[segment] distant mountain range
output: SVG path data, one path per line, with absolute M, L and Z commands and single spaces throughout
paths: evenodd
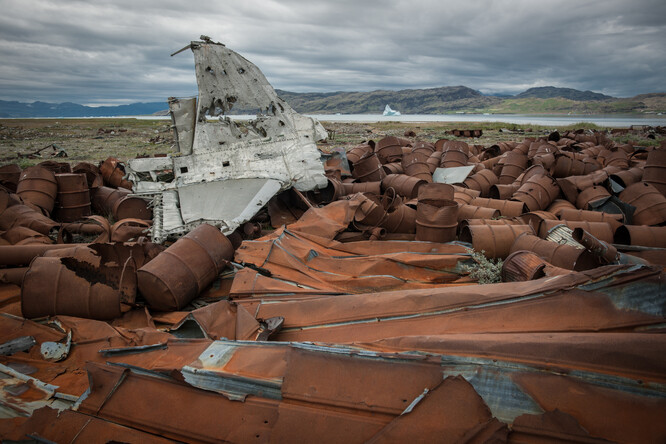
M 404 114 L 434 114 L 460 112 L 478 113 L 565 114 L 666 113 L 666 93 L 643 94 L 630 98 L 617 98 L 590 91 L 581 91 L 569 88 L 545 87 L 531 88 L 514 96 L 500 96 L 484 95 L 478 91 L 464 86 L 453 86 L 424 89 L 412 89 L 396 91 L 379 90 L 366 92 L 296 93 L 277 89 L 278 95 L 284 99 L 298 112 L 313 114 L 380 114 L 387 104 Z M 128 105 L 93 107 L 70 103 L 49 103 L 41 102 L 25 103 L 13 101 L 0 101 L 0 118 L 43 117 L 93 117 L 165 114 L 168 107 L 167 102 L 136 103 Z M 234 107 L 233 112 L 240 114 L 256 111 Z

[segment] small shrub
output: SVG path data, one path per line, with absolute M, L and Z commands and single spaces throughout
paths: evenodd
M 469 273 L 469 276 L 480 284 L 487 284 L 501 282 L 501 273 L 503 262 L 501 259 L 488 259 L 483 253 L 485 252 L 477 252 L 471 249 L 467 249 L 475 263 L 474 265 L 463 265 L 462 267 L 463 271 Z

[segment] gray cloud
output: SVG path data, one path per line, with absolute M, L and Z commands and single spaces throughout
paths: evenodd
M 343 0 L 337 2 L 244 0 L 189 3 L 178 1 L 94 1 L 0 0 L 0 100 L 72 102 L 91 104 L 160 101 L 171 95 L 187 96 L 196 94 L 191 54 L 186 52 L 170 58 L 169 54 L 204 34 L 224 43 L 258 65 L 276 88 L 294 91 L 322 91 L 420 88 L 462 84 L 489 93 L 516 93 L 530 87 L 550 85 L 591 90 L 624 97 L 647 92 L 665 91 L 666 59 L 666 3 L 660 0 L 623 1 L 525 0 L 440 2 L 424 0 L 367 2 Z

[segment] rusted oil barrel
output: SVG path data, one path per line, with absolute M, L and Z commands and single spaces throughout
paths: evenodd
M 381 181 L 386 175 L 378 156 L 374 153 L 372 153 L 354 163 L 352 173 L 353 177 L 362 182 L 368 182 Z
M 510 199 L 516 191 L 520 188 L 520 184 L 515 182 L 510 184 L 496 184 L 491 186 L 489 192 L 489 197 L 493 199 L 500 199 L 498 200 Z
M 583 174 L 586 175 L 598 170 L 600 170 L 602 167 L 601 163 L 591 157 L 585 157 L 582 161 L 584 165 L 584 169 Z
M 434 151 L 428 158 L 426 162 L 428 164 L 430 171 L 432 175 L 438 167 L 440 167 L 442 155 L 442 152 L 438 151 Z
M 558 225 L 564 224 L 573 230 L 580 228 L 591 234 L 598 239 L 608 243 L 612 243 L 614 233 L 611 225 L 606 222 L 573 221 L 566 220 L 545 220 L 540 225 L 538 236 L 545 239 L 548 235 L 549 231 Z
M 125 196 L 115 202 L 112 209 L 112 213 L 115 220 L 130 219 L 152 220 L 152 210 L 148 208 L 148 204 L 146 200 L 140 197 L 132 196 Z
M 524 203 L 519 201 L 503 200 L 484 198 L 474 198 L 469 205 L 491 208 L 499 210 L 501 216 L 508 217 L 516 217 L 528 211 Z
M 606 197 L 610 197 L 610 193 L 602 186 L 594 186 L 587 188 L 580 191 L 576 199 L 576 208 L 583 210 L 588 210 L 589 203 Z
M 404 170 L 401 162 L 395 162 L 391 163 L 385 164 L 382 167 L 387 175 L 394 174 L 403 174 Z
M 435 143 L 436 149 L 444 152 L 449 151 L 459 151 L 464 153 L 470 156 L 470 149 L 469 145 L 465 142 L 452 140 L 441 139 Z M 437 147 L 441 145 L 441 149 Z
M 92 205 L 97 213 L 107 216 L 113 215 L 113 209 L 117 201 L 130 194 L 131 194 L 131 191 L 123 188 L 114 188 L 103 186 L 96 189 L 92 198 Z
M 31 203 L 37 206 L 49 214 L 53 211 L 57 194 L 58 185 L 54 173 L 47 169 L 38 166 L 34 166 L 25 169 L 21 174 L 19 182 L 17 186 L 17 193 L 22 199 Z
M 449 149 L 443 152 L 441 158 L 440 167 L 445 168 L 459 167 L 468 165 L 469 155 L 465 152 L 460 150 L 454 149 Z
M 556 181 L 551 177 L 547 175 L 536 175 L 530 177 L 514 194 L 511 200 L 517 200 L 525 203 L 529 211 L 545 210 L 559 194 L 560 189 Z
M 642 179 L 653 186 L 662 193 L 662 195 L 666 196 L 666 149 L 655 149 L 649 152 L 647 158 Z
M 425 200 L 429 199 L 436 200 L 454 200 L 455 193 L 454 190 L 455 190 L 453 186 L 449 184 L 439 183 L 429 183 L 421 186 L 418 191 L 418 200 Z
M 619 199 L 628 204 L 636 207 L 632 220 L 635 225 L 657 225 L 666 222 L 666 198 L 653 186 L 645 182 L 638 182 L 629 186 L 619 195 Z
M 429 157 L 436 151 L 434 144 L 428 142 L 422 141 L 417 141 L 412 144 L 412 152 L 420 153 L 425 155 Z
M 558 178 L 566 177 L 571 176 L 576 176 L 585 174 L 585 165 L 582 160 L 575 159 L 570 157 L 566 155 L 557 155 L 556 158 L 555 164 L 553 168 L 553 177 Z
M 549 206 L 546 211 L 557 215 L 558 212 L 562 210 L 569 209 L 575 211 L 580 211 L 572 203 L 567 200 L 563 199 L 555 199 Z M 577 218 L 573 220 L 578 220 Z
M 385 229 L 386 232 L 391 233 L 415 233 L 416 227 L 416 210 L 402 203 L 400 203 L 389 208 L 384 219 L 381 223 L 381 227 Z
M 324 188 L 311 190 L 306 192 L 306 195 L 309 200 L 317 204 L 327 204 L 336 200 L 345 195 L 346 193 L 341 182 L 336 179 L 328 177 L 327 180 L 327 186 Z M 135 203 L 137 209 L 140 209 L 145 212 L 142 217 L 138 218 L 147 220 L 152 219 L 152 211 L 147 207 L 147 203 L 144 199 L 142 207 L 139 202 Z M 115 209 L 113 214 L 116 214 Z M 127 216 L 130 217 L 137 217 L 135 216 Z
M 616 149 L 618 150 L 612 151 L 607 150 L 600 153 L 599 157 L 605 167 L 612 166 L 619 168 L 619 170 L 625 170 L 629 168 L 629 161 L 626 152 L 620 149 Z
M 77 164 L 72 167 L 72 173 L 82 173 L 86 175 L 86 178 L 89 189 L 99 188 L 99 187 L 103 186 L 103 179 L 100 172 L 98 167 L 90 163 L 82 162 Z
M 632 168 L 614 173 L 608 177 L 624 188 L 625 188 L 634 183 L 639 182 L 642 180 L 644 173 L 644 169 L 640 167 L 632 167 Z M 666 175 L 666 170 L 662 173 Z
M 9 190 L 10 192 L 15 193 L 19 182 L 22 170 L 19 165 L 15 164 L 10 164 L 8 165 L 0 166 L 0 184 Z
M 386 217 L 386 211 L 378 197 L 375 195 L 364 195 L 364 199 L 358 207 L 354 216 L 354 220 L 360 224 L 372 227 L 378 226 L 383 223 Z
M 511 248 L 511 252 L 522 250 L 531 251 L 541 257 L 554 266 L 570 270 L 579 271 L 587 270 L 597 267 L 599 263 L 596 257 L 591 253 L 584 249 L 579 249 L 567 244 L 561 244 L 541 239 L 533 234 L 525 233 L 517 237 Z
M 501 277 L 503 282 L 515 282 L 528 281 L 545 277 L 544 269 L 548 263 L 537 255 L 532 252 L 523 250 L 519 250 L 512 253 L 507 256 L 502 265 Z
M 58 186 L 56 211 L 54 213 L 56 220 L 63 222 L 73 222 L 87 216 L 91 215 L 91 203 L 89 190 L 85 174 L 71 174 L 57 174 L 56 178 Z
M 498 184 L 506 185 L 511 184 L 523 173 L 527 166 L 528 160 L 526 155 L 522 153 L 513 151 L 507 153 L 502 166 L 498 180 Z
M 393 188 L 397 194 L 406 198 L 411 199 L 417 197 L 420 187 L 428 183 L 426 181 L 417 177 L 410 176 L 403 174 L 389 174 L 382 181 L 382 189 L 386 190 L 390 188 Z
M 342 183 L 342 188 L 344 192 L 344 195 L 348 195 L 356 193 L 369 193 L 377 195 L 381 195 L 381 181 L 375 181 L 371 182 L 356 182 L 350 183 L 348 182 Z
M 139 290 L 153 309 L 164 311 L 172 311 L 181 309 L 193 299 L 213 281 L 229 260 L 233 258 L 234 251 L 231 242 L 216 227 L 206 224 L 202 224 L 176 242 L 137 271 L 138 283 Z
M 0 216 L 0 230 L 8 230 L 13 227 L 22 226 L 30 228 L 42 234 L 48 235 L 51 230 L 59 225 L 59 224 L 36 210 L 25 205 L 14 205 L 5 209 Z
M 122 313 L 121 304 L 122 300 L 120 291 L 108 285 L 98 282 L 92 283 L 82 277 L 63 263 L 61 258 L 53 257 L 37 257 L 32 261 L 29 269 L 25 274 L 21 291 L 21 308 L 24 318 L 34 318 L 48 316 L 63 315 L 102 320 L 109 320 L 119 317 Z M 133 270 L 125 274 L 122 279 L 136 279 Z
M 524 233 L 533 233 L 532 227 L 525 225 L 468 225 L 462 229 L 459 237 L 460 241 L 471 243 L 475 251 L 479 252 L 483 251 L 484 255 L 489 258 L 505 258 L 509 255 L 511 247 L 517 237 Z
M 429 156 L 419 153 L 411 152 L 411 153 L 404 155 L 402 159 L 402 164 L 405 174 L 422 179 L 428 182 L 432 182 L 432 174 L 430 173 L 430 169 L 427 162 Z
M 614 240 L 615 243 L 625 245 L 634 245 L 661 248 L 666 248 L 666 227 L 656 227 L 632 225 L 622 225 L 615 231 Z
M 547 211 L 532 211 L 534 212 L 525 213 L 518 218 L 532 227 L 535 233 L 538 233 L 541 225 L 543 221 L 550 220 L 558 220 L 557 216 Z
M 467 219 L 492 219 L 500 217 L 500 212 L 495 209 L 465 204 L 460 204 L 458 214 L 458 220 L 461 221 Z
M 349 164 L 353 166 L 353 164 L 357 162 L 364 157 L 370 155 L 373 151 L 373 147 L 368 144 L 361 144 L 356 146 L 349 150 L 346 154 Z
M 124 179 L 125 173 L 124 167 L 118 159 L 109 156 L 100 166 L 99 169 L 105 184 L 111 187 L 118 188 L 132 189 L 132 183 Z
M 619 214 L 606 213 L 597 211 L 583 210 L 568 208 L 563 208 L 555 212 L 559 219 L 565 221 L 577 221 L 600 222 L 604 222 L 609 223 L 613 232 L 622 225 L 623 216 Z
M 378 141 L 375 147 L 375 151 L 381 163 L 384 164 L 390 163 L 398 161 L 402 158 L 402 148 L 405 142 L 397 137 L 389 136 Z
M 458 203 L 452 200 L 438 199 L 419 199 L 416 212 L 416 241 L 447 242 L 455 240 L 458 222 Z
M 490 169 L 484 169 L 471 176 L 467 177 L 463 183 L 469 188 L 475 190 L 480 191 L 482 197 L 486 197 L 489 195 L 490 187 L 498 183 L 498 178 Z

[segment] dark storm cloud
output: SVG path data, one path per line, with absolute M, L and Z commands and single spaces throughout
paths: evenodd
M 322 91 L 420 88 L 462 84 L 489 93 L 516 93 L 533 86 L 555 85 L 624 96 L 666 90 L 663 77 L 666 70 L 666 2 L 646 0 L 629 2 L 622 0 L 592 2 L 568 0 L 530 1 L 357 1 L 318 2 L 302 0 L 280 1 L 238 1 L 185 3 L 180 1 L 89 1 L 0 0 L 0 99 L 27 101 L 72 101 L 82 103 L 120 103 L 163 100 L 170 95 L 186 96 L 196 94 L 191 54 L 187 52 L 169 58 L 169 54 L 204 34 L 224 43 L 258 65 L 276 88 L 294 91 Z

